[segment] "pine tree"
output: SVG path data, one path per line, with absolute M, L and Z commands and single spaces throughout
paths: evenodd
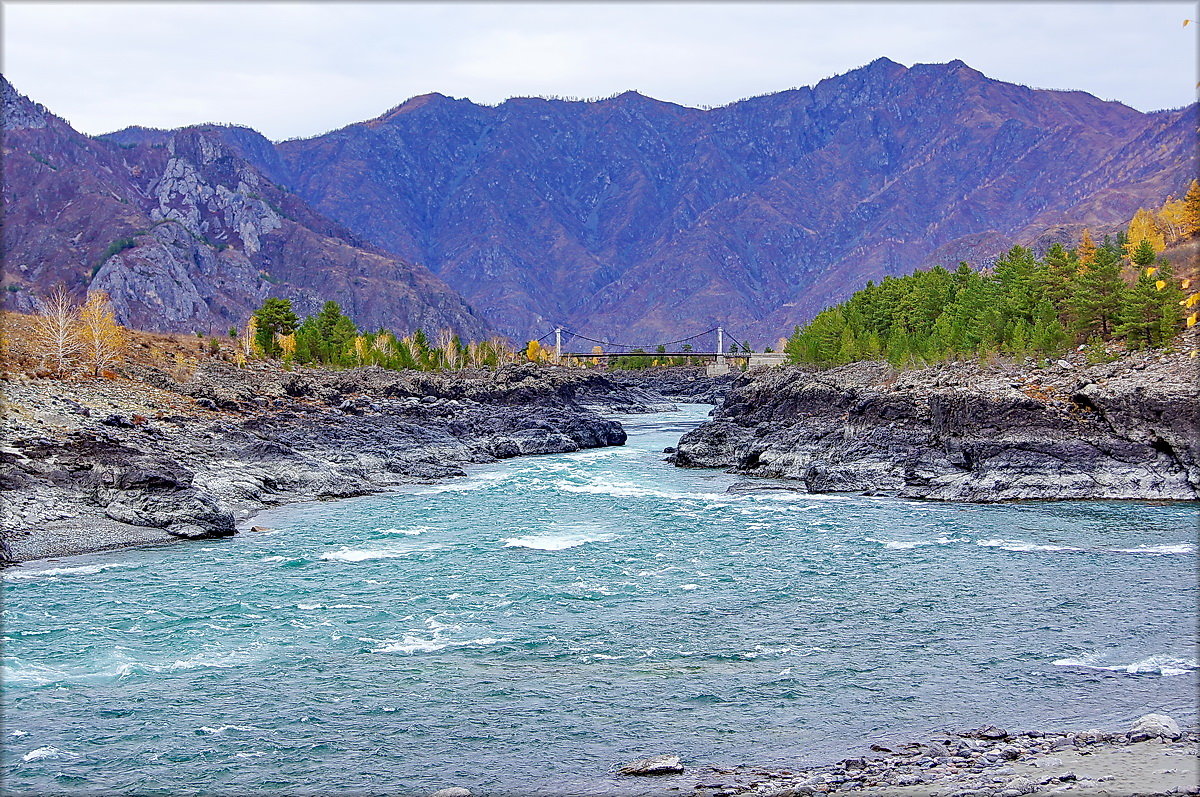
M 1121 314 L 1124 289 L 1118 257 L 1110 247 L 1098 247 L 1092 265 L 1088 270 L 1078 274 L 1073 282 L 1069 301 L 1075 320 L 1077 331 L 1085 338 L 1096 332 L 1104 338 L 1110 337 Z
M 1070 341 L 1070 335 L 1060 319 L 1060 314 L 1048 299 L 1043 299 L 1035 309 L 1035 322 L 1031 337 L 1031 344 L 1038 352 L 1048 357 L 1060 353 Z
M 280 357 L 281 351 L 275 336 L 291 334 L 296 328 L 299 320 L 294 312 L 290 301 L 282 298 L 268 298 L 254 314 L 256 321 L 255 339 L 262 352 L 269 357 Z
M 1013 314 L 1025 318 L 1030 318 L 1034 308 L 1041 297 L 1043 278 L 1041 274 L 1042 269 L 1030 249 L 1019 246 L 1015 246 L 995 262 L 994 272 L 1007 298 L 1007 304 Z
M 358 329 L 352 320 L 344 314 L 339 304 L 334 301 L 326 301 L 317 315 L 307 317 L 297 330 L 298 342 L 298 357 L 303 361 L 311 359 L 330 365 L 347 364 L 351 343 L 358 333 Z
M 1152 268 L 1157 254 L 1150 240 L 1143 239 L 1138 246 L 1134 248 L 1130 254 L 1130 258 L 1133 264 L 1140 269 Z
M 1180 298 L 1182 294 L 1175 281 L 1168 262 L 1162 259 L 1156 267 L 1148 266 L 1140 269 L 1138 278 L 1132 287 L 1125 292 L 1120 323 L 1115 332 L 1126 339 L 1127 344 L 1134 348 L 1160 346 L 1170 340 L 1180 326 Z

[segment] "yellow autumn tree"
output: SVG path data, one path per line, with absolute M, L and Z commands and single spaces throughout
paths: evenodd
M 1153 215 L 1145 209 L 1139 208 L 1130 222 L 1128 229 L 1125 247 L 1126 254 L 1131 258 L 1143 241 L 1148 241 L 1156 253 L 1162 252 L 1166 246 L 1164 234 L 1157 224 Z
M 525 351 L 526 359 L 531 362 L 538 362 L 544 359 L 544 350 L 536 339 L 528 342 Z
M 259 353 L 256 340 L 258 325 L 256 316 L 251 315 L 239 339 L 241 347 L 242 359 L 241 366 L 252 357 Z
M 1183 215 L 1184 235 L 1193 235 L 1200 231 L 1200 181 L 1193 179 L 1183 199 Z
M 359 335 L 354 338 L 354 349 L 360 366 L 365 365 L 369 349 L 369 345 L 366 336 Z
M 1092 237 L 1089 229 L 1084 228 L 1078 248 L 1077 253 L 1081 271 L 1086 270 L 1094 260 L 1096 255 L 1097 247 Z
M 1186 203 L 1182 200 L 1177 200 L 1169 196 L 1155 216 L 1159 227 L 1163 231 L 1167 244 L 1172 243 L 1182 238 L 1187 234 L 1186 227 Z
M 461 366 L 461 362 L 459 344 L 453 332 L 448 329 L 441 329 L 436 336 L 436 346 L 439 352 L 443 366 L 449 370 L 458 370 Z
M 45 362 L 52 363 L 56 374 L 62 376 L 67 372 L 83 349 L 83 343 L 79 333 L 79 312 L 63 286 L 59 286 L 47 298 L 36 298 L 37 312 L 31 324 L 35 349 Z
M 275 335 L 275 339 L 280 348 L 282 358 L 284 362 L 291 362 L 294 357 L 296 350 L 296 341 L 295 332 L 284 334 L 277 332 Z
M 115 313 L 107 293 L 99 290 L 91 292 L 79 312 L 79 333 L 84 361 L 92 367 L 93 375 L 99 376 L 102 371 L 115 365 L 120 359 L 125 349 L 127 339 L 124 328 L 115 320 Z

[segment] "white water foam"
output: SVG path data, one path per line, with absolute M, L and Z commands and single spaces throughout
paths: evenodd
M 22 758 L 22 762 L 29 762 L 58 757 L 65 755 L 71 755 L 68 752 L 52 746 L 49 746 L 36 749 L 25 754 Z
M 597 534 L 586 534 L 575 533 L 569 534 L 532 535 L 505 539 L 505 548 L 527 548 L 544 551 L 560 551 L 580 546 L 590 542 L 606 542 L 615 539 L 616 535 L 607 533 Z
M 466 640 L 455 640 L 439 637 L 436 633 L 432 639 L 423 638 L 413 635 L 405 634 L 401 640 L 388 640 L 372 649 L 372 653 L 402 653 L 407 654 L 435 652 L 446 648 L 463 647 L 481 647 L 511 641 L 511 638 L 494 638 L 488 637 Z
M 995 539 L 979 540 L 975 543 L 980 546 L 999 548 L 1003 550 L 1015 552 L 1079 552 L 1084 549 L 1069 546 L 1045 545 L 1019 540 Z
M 622 498 L 660 498 L 677 501 L 681 500 L 711 502 L 727 505 L 732 502 L 767 502 L 772 503 L 785 502 L 834 501 L 849 500 L 842 496 L 781 491 L 772 491 L 737 493 L 687 492 L 654 489 L 635 483 L 617 480 L 598 480 L 583 484 L 557 479 L 552 487 L 565 492 L 605 495 Z
M 1196 660 L 1159 655 L 1154 655 L 1129 664 L 1106 665 L 1098 663 L 1096 656 L 1085 656 L 1081 658 L 1064 658 L 1052 662 L 1053 666 L 1072 667 L 1126 673 L 1136 675 L 1149 675 L 1174 676 L 1200 669 Z
M 369 605 L 359 604 L 333 604 L 311 603 L 298 603 L 295 607 L 304 610 L 329 609 L 367 609 L 374 608 Z
M 896 550 L 910 550 L 918 547 L 934 545 L 938 543 L 933 541 L 923 540 L 895 540 L 871 538 L 866 538 L 866 542 L 872 542 L 882 544 L 885 549 Z
M 967 538 L 949 537 L 944 536 L 933 540 L 897 540 L 874 538 L 864 538 L 869 542 L 875 542 L 883 545 L 885 549 L 896 550 L 909 550 L 921 547 L 937 545 L 946 545 L 961 542 L 967 542 Z M 1011 541 L 987 541 L 997 543 Z
M 111 563 L 105 564 L 55 568 L 27 569 L 23 567 L 6 570 L 2 578 L 15 580 L 20 579 L 33 579 L 45 577 L 54 577 L 95 574 L 109 569 L 120 568 L 138 567 L 139 565 L 132 563 Z
M 1162 555 L 1192 554 L 1196 552 L 1196 545 L 1189 543 L 1138 546 L 1130 548 L 1103 548 L 1091 549 L 1069 546 L 1038 544 L 1020 540 L 998 539 L 977 540 L 978 546 L 993 547 L 1014 552 L 1071 552 L 1112 553 L 1123 554 Z
M 39 687 L 58 683 L 103 681 L 124 678 L 136 675 L 166 673 L 199 669 L 226 669 L 245 665 L 260 660 L 262 656 L 249 650 L 236 650 L 225 652 L 202 652 L 168 663 L 158 663 L 130 660 L 119 657 L 107 667 L 103 666 L 96 669 L 59 669 L 38 664 L 26 664 L 15 658 L 8 659 L 10 663 L 0 667 L 0 678 L 6 686 Z
M 251 726 L 244 726 L 229 724 L 217 727 L 209 726 L 201 726 L 198 731 L 206 735 L 219 735 L 224 734 L 231 730 L 240 731 L 260 731 L 262 729 Z
M 1117 549 L 1109 549 L 1115 553 L 1159 555 L 1184 554 L 1191 554 L 1197 552 L 1197 545 L 1190 543 L 1182 543 L 1178 544 L 1153 545 L 1145 546 L 1138 546 L 1133 548 Z
M 320 557 L 321 560 L 353 563 L 371 560 L 401 557 L 420 552 L 436 550 L 444 546 L 432 544 L 421 547 L 412 547 L 396 546 L 373 549 L 355 549 L 344 546 L 337 551 L 323 553 Z
M 431 531 L 431 528 L 424 526 L 415 526 L 417 527 L 399 528 L 384 528 L 376 529 L 376 533 L 388 535 L 399 535 L 416 536 Z
M 486 473 L 476 474 L 460 480 L 432 485 L 423 485 L 419 487 L 403 490 L 403 492 L 410 492 L 418 494 L 435 494 L 451 492 L 469 492 L 493 487 L 512 478 L 511 473 L 496 471 Z

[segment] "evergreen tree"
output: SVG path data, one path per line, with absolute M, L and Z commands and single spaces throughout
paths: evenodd
M 1121 314 L 1125 285 L 1121 278 L 1121 270 L 1118 257 L 1112 247 L 1102 246 L 1097 249 L 1091 268 L 1075 276 L 1068 301 L 1073 312 L 1077 332 L 1086 338 L 1095 333 L 1105 338 L 1110 337 Z
M 279 298 L 268 298 L 253 315 L 256 322 L 255 341 L 266 357 L 279 357 L 283 353 L 277 340 L 277 335 L 288 335 L 295 331 L 299 320 L 293 310 L 290 300 Z
M 1181 291 L 1178 287 L 1167 261 L 1160 259 L 1158 267 L 1148 266 L 1140 269 L 1138 279 L 1125 293 L 1121 309 L 1120 321 L 1115 330 L 1116 334 L 1124 338 L 1131 348 L 1154 347 L 1164 345 L 1179 327 Z
M 1031 342 L 1033 348 L 1042 355 L 1048 357 L 1060 354 L 1071 341 L 1070 335 L 1060 319 L 1060 315 L 1048 299 L 1043 299 L 1035 309 L 1035 323 L 1032 331 Z

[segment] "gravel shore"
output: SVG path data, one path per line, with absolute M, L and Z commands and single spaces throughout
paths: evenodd
M 783 769 L 743 766 L 726 768 L 677 766 L 675 771 L 639 779 L 649 782 L 646 794 L 661 795 L 688 793 L 704 797 L 796 797 L 821 794 L 851 794 L 866 797 L 1004 797 L 1063 795 L 1085 797 L 1130 797 L 1146 795 L 1200 795 L 1200 734 L 1196 729 L 1182 730 L 1168 717 L 1147 714 L 1123 734 L 1093 730 L 1078 732 L 1011 732 L 991 726 L 960 733 L 944 733 L 922 742 L 871 746 L 864 755 L 828 765 Z

